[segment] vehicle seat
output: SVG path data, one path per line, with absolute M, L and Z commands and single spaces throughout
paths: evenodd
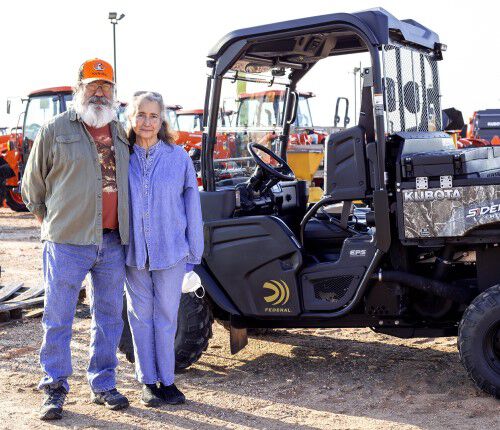
M 328 221 L 328 219 L 312 218 L 306 224 L 304 232 L 304 246 L 307 252 L 323 260 L 332 260 L 338 258 L 339 251 L 345 239 L 351 236 L 349 232 L 343 229 L 339 226 L 333 223 Z

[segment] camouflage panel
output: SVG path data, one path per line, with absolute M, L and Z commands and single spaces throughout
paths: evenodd
M 401 191 L 400 196 L 403 202 L 404 232 L 406 238 L 452 237 L 463 236 L 469 231 L 480 225 L 500 222 L 500 185 L 486 185 L 482 186 L 456 187 L 447 189 L 407 190 Z

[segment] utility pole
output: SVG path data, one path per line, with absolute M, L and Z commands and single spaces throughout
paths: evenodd
M 108 18 L 113 26 L 113 43 L 114 65 L 114 80 L 116 85 L 117 79 L 117 75 L 116 56 L 116 31 L 115 27 L 118 22 L 126 16 L 122 13 L 118 18 L 118 13 L 116 12 L 109 12 L 109 14 Z

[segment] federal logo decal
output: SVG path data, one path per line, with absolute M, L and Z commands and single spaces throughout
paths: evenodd
M 263 283 L 263 288 L 273 291 L 270 295 L 264 297 L 265 301 L 273 306 L 284 305 L 288 302 L 290 295 L 290 291 L 288 285 L 282 280 L 279 281 L 273 280 Z

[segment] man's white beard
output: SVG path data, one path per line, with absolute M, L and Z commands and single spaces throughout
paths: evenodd
M 108 124 L 116 118 L 116 112 L 112 107 L 93 104 L 94 103 L 90 103 L 80 112 L 78 112 L 84 122 L 91 127 L 98 128 L 102 127 Z
M 110 101 L 108 105 L 92 103 L 89 99 L 86 103 L 83 99 L 83 93 L 76 93 L 74 99 L 74 108 L 86 125 L 95 128 L 101 128 L 117 118 L 116 110 L 114 107 L 114 103 Z

